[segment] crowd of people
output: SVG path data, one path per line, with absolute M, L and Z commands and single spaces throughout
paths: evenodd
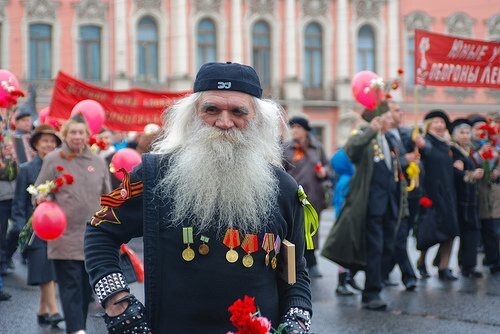
M 229 62 L 203 64 L 196 77 L 192 94 L 180 99 L 166 111 L 162 132 L 142 134 L 132 140 L 122 133 L 103 130 L 97 136 L 103 144 L 97 152 L 90 147 L 90 130 L 83 115 L 72 116 L 59 130 L 44 124 L 33 127 L 30 114 L 15 113 L 13 129 L 2 136 L 0 160 L 0 217 L 1 275 L 11 272 L 21 230 L 28 224 L 35 206 L 47 200 L 58 203 L 67 216 L 67 228 L 61 237 L 47 242 L 34 235 L 20 254 L 28 269 L 28 284 L 41 287 L 37 323 L 55 326 L 65 320 L 67 333 L 85 333 L 88 306 L 93 294 L 104 309 L 107 328 L 112 333 L 225 332 L 232 330 L 226 308 L 244 295 L 253 296 L 262 314 L 288 333 L 308 333 L 312 312 L 310 278 L 322 278 L 315 251 L 338 264 L 338 296 L 353 295 L 353 289 L 362 291 L 362 305 L 369 310 L 385 309 L 388 303 L 381 298 L 382 287 L 396 284 L 389 277 L 397 264 L 405 289 L 413 291 L 420 280 L 429 277 L 426 254 L 431 247 L 440 246 L 434 261 L 441 281 L 457 280 L 449 265 L 454 239 L 460 237 L 459 264 L 462 276 L 479 280 L 484 274 L 477 267 L 478 249 L 485 253 L 483 263 L 493 275 L 500 272 L 499 236 L 500 218 L 499 116 L 472 115 L 452 122 L 444 110 L 433 110 L 424 115 L 422 127 L 403 127 L 403 113 L 396 101 L 383 101 L 376 110 L 363 112 L 364 122 L 329 160 L 320 142 L 313 136 L 308 118 L 296 115 L 288 120 L 289 136 L 283 132 L 286 122 L 282 107 L 270 100 L 263 99 L 259 78 L 252 67 Z M 144 248 L 146 307 L 131 294 L 118 259 L 118 248 L 133 237 L 143 237 Z M 115 152 L 130 146 L 143 155 L 143 162 L 120 182 L 108 167 Z M 55 195 L 33 197 L 25 189 L 57 178 L 63 172 L 71 175 L 71 186 L 61 187 Z M 331 204 L 337 220 L 321 246 L 315 219 Z M 406 241 L 414 234 L 420 255 L 417 263 L 410 263 Z M 356 272 L 365 271 L 364 288 L 356 284 Z M 0 277 L 0 300 L 10 299 Z M 62 315 L 56 301 L 56 285 L 62 308 Z

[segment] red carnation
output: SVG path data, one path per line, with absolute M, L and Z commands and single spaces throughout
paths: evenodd
M 56 168 L 56 170 L 60 172 L 64 171 L 64 167 L 60 165 L 57 165 Z
M 66 184 L 70 185 L 73 184 L 74 180 L 74 177 L 70 174 L 63 174 L 63 177 L 66 183 Z
M 94 145 L 97 141 L 96 137 L 93 135 L 89 137 L 88 142 L 89 146 L 90 146 Z
M 100 150 L 104 150 L 106 147 L 106 143 L 102 140 L 98 140 L 97 142 L 97 146 L 98 146 Z
M 387 99 L 392 99 L 392 95 L 388 93 L 385 95 L 386 100 Z
M 0 141 L 1 143 L 4 139 L 1 133 L 0 135 Z
M 480 154 L 481 158 L 484 160 L 490 160 L 494 158 L 494 153 L 492 148 L 490 147 L 489 147 L 481 153 Z
M 421 198 L 419 202 L 420 205 L 425 208 L 429 208 L 431 207 L 433 203 L 431 199 L 425 196 Z
M 244 327 L 251 319 L 252 314 L 256 313 L 256 307 L 254 302 L 254 298 L 248 297 L 250 296 L 245 296 L 244 299 L 239 299 L 234 302 L 228 309 L 231 314 L 230 320 L 233 325 L 238 328 Z
M 404 70 L 402 69 L 398 69 L 397 71 L 398 75 L 400 75 L 404 74 Z

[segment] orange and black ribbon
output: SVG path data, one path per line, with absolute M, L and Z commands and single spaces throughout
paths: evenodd
M 111 193 L 101 196 L 101 206 L 107 206 L 115 208 L 120 206 L 127 200 L 142 194 L 143 190 L 143 185 L 142 181 L 131 183 L 129 173 L 125 169 L 121 168 L 122 169 L 118 170 L 124 174 L 124 178 L 122 182 L 122 187 L 115 189 Z

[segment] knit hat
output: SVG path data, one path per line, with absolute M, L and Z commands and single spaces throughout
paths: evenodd
M 19 108 L 17 112 L 15 117 L 15 121 L 17 121 L 25 117 L 30 117 L 32 116 L 29 110 L 26 109 L 28 108 Z
M 471 124 L 470 120 L 463 118 L 457 118 L 459 119 L 455 119 L 451 124 L 451 132 L 452 132 L 456 129 L 465 125 L 469 127 L 470 128 L 472 124 Z
M 231 62 L 219 63 L 212 62 L 202 65 L 196 76 L 193 91 L 198 92 L 212 90 L 226 90 L 243 92 L 258 98 L 262 98 L 262 90 L 259 78 L 254 68 L 249 66 Z
M 298 116 L 295 116 L 289 120 L 289 125 L 292 126 L 296 124 L 301 126 L 302 127 L 307 131 L 311 131 L 311 126 L 310 128 L 309 122 L 306 118 Z
M 62 142 L 52 126 L 45 124 L 43 124 L 37 127 L 36 127 L 32 136 L 30 139 L 30 145 L 36 152 L 36 144 L 43 134 L 53 135 L 55 139 L 57 144 L 57 147 L 61 145 Z
M 438 109 L 434 109 L 430 111 L 424 116 L 424 120 L 428 120 L 434 118 L 439 118 L 443 119 L 446 125 L 446 127 L 450 132 L 450 126 L 451 124 L 449 118 L 444 110 Z
M 486 118 L 480 115 L 476 114 L 468 116 L 468 119 L 473 127 L 476 123 L 484 122 L 485 123 L 487 122 Z

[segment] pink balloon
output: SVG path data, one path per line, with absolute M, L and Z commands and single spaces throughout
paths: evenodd
M 371 86 L 373 81 L 379 79 L 378 75 L 373 72 L 369 71 L 361 71 L 354 76 L 352 80 L 352 90 L 354 98 L 361 104 L 365 107 L 370 110 L 375 109 L 377 106 L 385 97 L 383 88 L 378 89 Z
M 0 107 L 9 108 L 16 104 L 19 96 L 24 96 L 23 92 L 20 89 L 19 83 L 17 79 L 14 74 L 7 70 L 0 69 Z
M 41 124 L 46 124 L 47 119 L 50 111 L 49 107 L 45 107 L 41 109 L 38 114 L 39 118 Z
M 32 223 L 33 230 L 38 237 L 43 240 L 53 240 L 61 236 L 65 230 L 67 223 L 65 214 L 61 208 L 55 203 L 50 201 L 46 201 L 37 206 L 33 214 Z
M 120 169 L 123 168 L 128 172 L 132 172 L 133 168 L 142 162 L 142 158 L 140 154 L 136 150 L 129 148 L 125 148 L 116 152 L 113 156 L 111 160 L 111 165 L 113 169 L 114 174 L 118 179 L 123 180 L 124 176 L 123 173 L 119 172 Z
M 103 106 L 97 102 L 93 100 L 87 99 L 88 100 L 83 100 L 76 104 L 73 109 L 70 116 L 73 116 L 81 113 L 86 120 L 90 128 L 91 134 L 97 134 L 101 130 L 105 120 L 105 112 Z

